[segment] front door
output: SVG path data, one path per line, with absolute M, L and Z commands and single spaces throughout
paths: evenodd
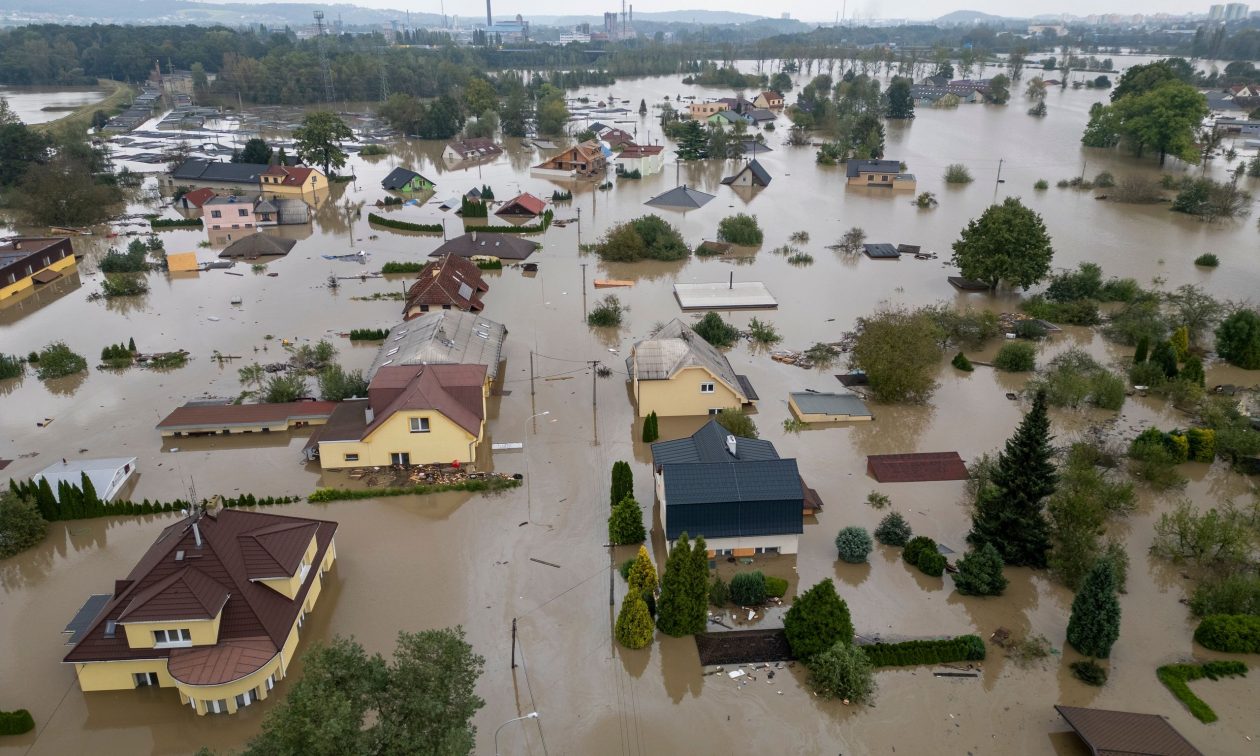
M 410 465 L 410 460 L 409 453 L 403 452 L 397 452 L 395 453 L 391 453 L 391 464 L 395 465 L 408 466 Z

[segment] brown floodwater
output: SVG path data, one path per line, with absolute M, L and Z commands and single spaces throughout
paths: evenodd
M 978 679 L 934 678 L 928 668 L 878 672 L 873 706 L 847 706 L 813 697 L 799 668 L 741 686 L 722 675 L 705 676 L 692 640 L 662 637 L 642 652 L 620 650 L 612 640 L 608 568 L 634 551 L 606 548 L 607 478 L 613 460 L 632 460 L 639 501 L 652 502 L 649 456 L 624 383 L 624 355 L 658 323 L 680 315 L 671 283 L 763 280 L 781 304 L 772 312 L 726 314 L 742 327 L 754 314 L 775 324 L 789 349 L 836 338 L 880 304 L 946 303 L 1011 311 L 1017 295 L 958 294 L 945 282 L 949 244 L 995 197 L 1020 196 L 1046 219 L 1060 267 L 1097 260 L 1107 272 L 1170 288 L 1195 282 L 1221 298 L 1246 299 L 1260 289 L 1255 219 L 1209 225 L 1154 207 L 1123 206 L 1070 190 L 1033 191 L 1032 183 L 1103 171 L 1156 174 L 1150 163 L 1078 146 L 1089 106 L 1105 94 L 1071 89 L 1048 96 L 1049 116 L 1032 119 L 1019 95 L 1007 107 L 963 106 L 953 111 L 922 110 L 911 124 L 889 124 L 887 156 L 904 160 L 941 205 L 917 210 L 910 195 L 845 190 L 842 169 L 817 167 L 813 149 L 783 146 L 784 119 L 759 158 L 774 178 L 769 188 L 749 194 L 719 185 L 738 163 L 680 166 L 678 178 L 718 197 L 699 211 L 661 214 L 679 227 L 690 245 L 714 236 L 719 219 L 738 210 L 759 215 L 767 239 L 746 265 L 718 259 L 608 266 L 577 251 L 612 224 L 646 213 L 643 201 L 675 185 L 675 165 L 641 181 L 616 181 L 609 192 L 582 183 L 555 214 L 582 222 L 546 232 L 535 276 L 511 268 L 491 274 L 485 315 L 509 326 L 502 394 L 490 403 L 489 442 L 524 441 L 525 451 L 495 453 L 494 469 L 527 473 L 528 486 L 488 498 L 461 494 L 285 507 L 286 513 L 338 520 L 339 560 L 304 631 L 303 645 L 341 633 L 388 654 L 397 632 L 462 624 L 485 661 L 477 752 L 492 753 L 497 725 L 535 709 L 542 718 L 502 729 L 502 753 L 831 752 L 849 754 L 1084 754 L 1052 707 L 1057 703 L 1161 713 L 1206 753 L 1256 753 L 1255 677 L 1194 686 L 1221 716 L 1213 726 L 1199 724 L 1153 677 L 1156 665 L 1212 655 L 1192 645 L 1184 576 L 1147 555 L 1157 517 L 1183 495 L 1202 507 L 1250 495 L 1250 483 L 1220 466 L 1186 465 L 1190 484 L 1174 497 L 1143 494 L 1138 511 L 1112 528 L 1126 537 L 1131 563 L 1121 634 L 1106 688 L 1092 689 L 1072 679 L 1064 639 L 1071 594 L 1040 573 L 1015 568 L 1003 598 L 961 598 L 947 580 L 926 578 L 881 546 L 864 566 L 837 564 L 832 539 L 847 524 L 873 528 L 883 514 L 864 504 L 868 491 L 884 491 L 917 531 L 961 552 L 969 523 L 960 483 L 879 485 L 865 475 L 865 456 L 872 453 L 955 450 L 968 460 L 1002 445 L 1025 407 L 1004 397 L 1027 379 L 982 368 L 964 376 L 942 363 L 938 393 L 924 406 L 874 406 L 875 423 L 784 432 L 789 390 L 836 388 L 835 370 L 802 371 L 741 343 L 728 356 L 759 390 L 758 425 L 784 456 L 794 456 L 827 508 L 806 526 L 799 555 L 759 560 L 757 566 L 803 587 L 832 576 L 863 636 L 916 637 L 1007 630 L 1047 636 L 1057 653 L 1024 669 L 994 650 Z M 545 197 L 567 185 L 528 175 L 539 151 L 508 139 L 508 154 L 486 166 L 449 169 L 440 159 L 441 144 L 397 141 L 388 156 L 352 159 L 357 180 L 333 190 L 291 252 L 259 274 L 245 266 L 176 277 L 151 273 L 149 294 L 120 302 L 87 301 L 102 281 L 95 262 L 110 244 L 103 235 L 75 239 L 87 256 L 77 275 L 0 310 L 0 351 L 23 354 L 58 338 L 93 360 L 104 345 L 133 338 L 143 352 L 187 348 L 194 358 L 183 370 L 99 372 L 47 384 L 32 376 L 0 383 L 0 458 L 15 460 L 3 474 L 23 478 L 61 457 L 136 455 L 140 471 L 133 498 L 167 499 L 197 493 L 306 494 L 318 485 L 345 483 L 299 462 L 304 436 L 162 440 L 152 426 L 191 397 L 238 395 L 238 366 L 285 359 L 279 340 L 333 339 L 347 368 L 366 368 L 376 350 L 335 336 L 354 327 L 386 327 L 399 320 L 400 302 L 355 299 L 400 290 L 402 279 L 352 278 L 392 260 L 423 260 L 441 239 L 373 229 L 343 207 L 382 198 L 379 181 L 394 166 L 407 164 L 438 183 L 437 200 L 488 183 L 502 200 L 521 190 Z M 62 628 L 85 598 L 126 573 L 169 518 L 152 517 L 55 523 L 45 544 L 0 564 L 0 708 L 30 708 L 37 732 L 0 742 L 1 753 L 189 753 L 204 745 L 223 751 L 242 748 L 278 696 L 231 717 L 197 718 L 166 689 L 83 695 L 65 665 Z M 1130 399 L 1120 413 L 1053 412 L 1054 432 L 1064 441 L 1100 422 L 1118 434 L 1185 423 L 1185 417 L 1151 399 Z M 873 241 L 918 244 L 942 260 L 882 262 L 846 257 L 825 248 L 855 224 Z M 629 278 L 636 286 L 613 291 L 631 310 L 620 329 L 588 329 L 582 312 L 604 294 L 590 287 L 595 278 Z M 611 89 L 632 108 L 674 94 L 720 95 L 667 78 L 621 82 Z M 1110 363 L 1126 353 L 1086 329 L 1070 329 L 1042 347 L 1042 359 L 1073 344 Z M 798 269 L 771 252 L 797 230 L 809 231 L 813 265 Z M 940 176 L 953 161 L 968 164 L 977 180 L 966 187 L 946 187 Z M 163 232 L 168 252 L 197 250 L 204 232 Z M 1208 381 L 1255 384 L 1257 374 L 1209 364 Z M 614 116 L 645 139 L 659 139 L 654 117 Z M 429 204 L 392 211 L 395 217 L 434 223 L 444 215 Z M 663 438 L 691 433 L 703 420 L 663 419 Z M 361 248 L 372 253 L 366 266 L 320 258 Z M 1222 257 L 1217 271 L 1197 270 L 1191 260 L 1209 250 Z M 518 668 L 510 669 L 511 618 L 519 625 Z M 603 361 L 614 375 L 592 379 L 589 360 Z M 1228 168 L 1219 157 L 1206 171 L 1220 179 Z M 658 563 L 665 557 L 658 530 L 652 544 Z M 346 278 L 335 292 L 325 286 L 330 274 Z M 530 351 L 538 374 L 530 391 Z

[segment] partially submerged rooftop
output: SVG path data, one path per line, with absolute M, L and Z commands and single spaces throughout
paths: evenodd
M 771 309 L 777 307 L 777 301 L 770 293 L 767 287 L 762 282 L 717 282 L 713 283 L 676 283 L 672 288 L 681 308 L 685 310 L 704 309 Z
M 703 367 L 712 375 L 727 385 L 729 389 L 751 401 L 757 400 L 758 396 L 746 377 L 736 374 L 725 355 L 676 317 L 654 332 L 650 337 L 634 344 L 631 356 L 627 361 L 628 372 L 639 380 L 668 380 L 686 367 Z
M 1202 752 L 1195 747 L 1161 716 L 1157 715 L 1058 705 L 1054 707 L 1096 756 L 1203 756 Z
M 421 314 L 394 327 L 387 336 L 366 375 L 370 381 L 382 367 L 394 365 L 441 364 L 465 364 L 484 365 L 487 370 L 487 378 L 492 381 L 497 377 L 507 330 L 503 325 L 477 314 L 453 310 L 441 310 Z

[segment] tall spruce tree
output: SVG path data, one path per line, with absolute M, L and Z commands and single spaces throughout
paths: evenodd
M 1117 583 L 1113 564 L 1110 559 L 1099 559 L 1087 575 L 1084 583 L 1074 599 L 1067 629 L 1067 640 L 1079 653 L 1098 658 L 1107 658 L 1119 634 L 1121 610 L 1117 596 Z
M 633 474 L 628 461 L 618 461 L 613 464 L 611 475 L 610 505 L 615 506 L 628 496 L 633 496 Z
M 1050 429 L 1044 392 L 1037 392 L 1032 407 L 1000 454 L 988 485 L 978 495 L 972 520 L 973 526 L 966 539 L 976 550 L 988 543 L 994 546 L 1006 564 L 1042 568 L 1046 566 L 1047 552 L 1050 546 L 1048 523 L 1044 513 L 1044 501 L 1056 490 L 1057 474 L 1051 459 Z
M 708 593 L 707 566 L 703 573 L 697 573 L 698 558 L 695 552 L 705 555 L 703 538 L 698 539 L 694 548 L 684 532 L 670 551 L 661 585 L 661 595 L 657 605 L 657 626 L 663 632 L 675 637 L 703 632 L 707 618 Z

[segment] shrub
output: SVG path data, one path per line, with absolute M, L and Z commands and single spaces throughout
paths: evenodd
M 916 206 L 921 209 L 930 209 L 938 205 L 938 201 L 933 193 L 925 191 L 919 194 L 914 201 Z
M 201 228 L 203 223 L 201 218 L 187 218 L 170 219 L 152 218 L 150 221 L 152 230 L 158 230 L 174 228 Z
M 813 256 L 804 252 L 797 252 L 785 258 L 789 264 L 800 267 L 813 264 L 814 260 Z
M 1176 698 L 1186 705 L 1191 714 L 1205 724 L 1217 721 L 1218 717 L 1208 704 L 1197 697 L 1188 686 L 1188 682 L 1204 678 L 1215 680 L 1225 676 L 1245 676 L 1247 671 L 1246 664 L 1234 661 L 1215 661 L 1200 665 L 1186 664 L 1168 665 L 1160 667 L 1156 670 L 1157 677 L 1173 694 Z
M 391 261 L 386 263 L 382 266 L 381 273 L 385 275 L 396 274 L 410 274 L 419 272 L 424 268 L 424 263 L 414 262 L 395 262 Z
M 1100 188 L 1110 188 L 1115 186 L 1116 182 L 1114 176 L 1109 172 L 1104 171 L 1097 174 L 1093 182 L 1095 187 Z
M 1003 561 L 1001 556 L 992 544 L 986 542 L 982 547 L 967 554 L 957 564 L 958 572 L 954 577 L 955 586 L 959 593 L 966 595 L 991 596 L 1001 595 L 1007 585 L 1007 580 L 1002 573 Z
M 39 353 L 37 359 L 29 361 L 37 365 L 36 372 L 38 377 L 42 380 L 59 378 L 86 371 L 89 366 L 85 358 L 71 350 L 64 342 L 58 341 L 44 347 Z
M 1049 189 L 1049 183 L 1044 179 L 1038 179 L 1034 184 L 1034 189 L 1041 191 Z
M 734 436 L 745 438 L 758 438 L 759 433 L 756 425 L 751 417 L 739 409 L 722 409 L 715 417 L 716 422 Z
M 1073 662 L 1070 667 L 1075 677 L 1085 683 L 1092 686 L 1100 686 L 1104 685 L 1107 679 L 1107 671 L 1093 660 L 1090 659 Z
M 889 546 L 900 547 L 905 546 L 912 536 L 911 528 L 902 515 L 897 512 L 891 512 L 880 521 L 874 532 L 874 537 L 882 544 Z
M 756 216 L 743 213 L 739 213 L 722 219 L 719 223 L 717 237 L 719 241 L 744 246 L 753 246 L 760 245 L 763 240 L 763 232 L 760 228 Z
M 771 323 L 761 321 L 754 316 L 749 323 L 749 330 L 751 339 L 758 344 L 767 345 L 772 345 L 781 341 L 782 337 Z
M 25 734 L 35 728 L 35 723 L 29 711 L 25 709 L 20 709 L 13 711 L 0 711 L 0 736 Z
M 843 642 L 838 642 L 808 660 L 809 683 L 816 693 L 828 698 L 837 698 L 846 701 L 861 702 L 869 700 L 875 689 L 872 666 L 866 654 L 860 649 Z
M 887 495 L 877 491 L 870 491 L 866 498 L 866 503 L 873 508 L 878 510 L 883 509 L 890 505 L 891 501 Z
M 765 602 L 767 592 L 765 576 L 761 571 L 740 572 L 733 576 L 729 584 L 730 599 L 738 605 L 743 606 L 759 605 Z
M 137 274 L 113 273 L 106 273 L 102 282 L 102 293 L 107 298 L 142 295 L 149 291 L 149 287 L 144 277 Z
M 716 607 L 723 607 L 728 603 L 730 595 L 729 587 L 725 581 L 719 576 L 715 576 L 709 587 L 709 603 Z
M 1087 403 L 1106 409 L 1120 409 L 1124 400 L 1124 384 L 1122 379 L 1106 370 L 1084 351 L 1078 348 L 1071 348 L 1053 358 L 1042 372 L 1028 384 L 1027 390 L 1032 393 L 1044 391 L 1049 404 L 1060 407 L 1078 407 L 1082 404 Z
M 710 311 L 698 322 L 692 326 L 693 330 L 706 341 L 714 346 L 721 348 L 733 345 L 739 336 L 739 330 L 732 325 L 724 321 L 718 313 Z
M 0 353 L 0 380 L 15 378 L 24 374 L 24 366 L 22 360 L 17 356 Z
M 1197 257 L 1194 261 L 1195 266 L 1214 268 L 1219 266 L 1219 259 L 1217 255 L 1212 253 L 1206 253 Z
M 263 401 L 269 403 L 284 403 L 296 401 L 306 396 L 308 392 L 304 375 L 272 375 L 262 387 L 261 394 Z
M 652 642 L 655 629 L 647 604 L 641 596 L 630 594 L 626 594 L 615 625 L 615 634 L 617 642 L 626 648 L 635 649 L 644 648 Z
M 376 341 L 383 340 L 388 337 L 389 329 L 352 329 L 349 335 L 350 341 Z
M 1233 365 L 1250 370 L 1260 369 L 1260 314 L 1250 310 L 1241 309 L 1226 317 L 1216 329 L 1216 347 L 1219 355 Z
M 628 581 L 631 569 L 634 565 L 636 561 L 635 557 L 626 560 L 619 565 L 618 570 L 623 580 Z
M 1035 367 L 1036 349 L 1032 344 L 1022 341 L 1014 341 L 1003 344 L 994 360 L 994 366 L 998 369 L 1009 372 L 1031 372 Z
M 789 587 L 789 582 L 785 579 L 772 576 L 765 576 L 766 596 L 776 598 L 783 598 L 786 594 Z
M 1040 340 L 1044 338 L 1048 335 L 1048 330 L 1039 319 L 1024 319 L 1016 322 L 1014 332 L 1017 338 L 1031 340 Z
M 844 644 L 852 643 L 854 633 L 847 604 L 837 595 L 832 579 L 826 578 L 797 597 L 783 619 L 784 633 L 796 659 L 805 660 L 830 648 L 837 643 Z
M 141 240 L 135 239 L 129 245 L 125 253 L 111 248 L 100 261 L 99 268 L 102 273 L 137 273 L 149 270 L 149 264 L 147 260 L 148 248 Z
M 873 547 L 873 543 L 870 535 L 864 528 L 852 526 L 841 529 L 835 539 L 835 545 L 840 559 L 848 563 L 855 564 L 865 563 Z
M 1216 651 L 1231 653 L 1260 653 L 1260 617 L 1249 615 L 1211 615 L 1204 618 L 1195 631 L 1194 640 L 1206 648 Z
M 369 223 L 388 228 L 407 231 L 423 233 L 442 233 L 443 229 L 442 224 L 423 224 L 413 223 L 392 219 L 373 213 L 369 213 L 368 217 Z
M 608 295 L 591 310 L 587 317 L 588 325 L 594 327 L 612 327 L 621 325 L 623 312 L 629 308 L 622 306 L 617 295 Z
M 594 253 L 606 262 L 633 262 L 644 259 L 671 261 L 684 259 L 691 253 L 678 230 L 656 215 L 647 215 L 612 227 L 594 247 Z
M 1055 323 L 1092 326 L 1102 321 L 1097 303 L 1091 300 L 1080 300 L 1064 302 L 1056 302 L 1049 300 L 1044 294 L 1035 294 L 1023 300 L 1020 305 L 1022 310 L 1034 318 L 1042 319 Z
M 986 659 L 986 649 L 982 639 L 975 635 L 963 635 L 951 639 L 931 640 L 919 640 L 888 644 L 878 643 L 858 647 L 867 655 L 873 667 L 903 666 L 950 663 L 964 661 L 980 661 Z
M 642 435 L 642 441 L 645 443 L 651 443 L 655 441 L 659 438 L 659 423 L 657 414 L 654 410 L 645 418 Z
M 966 372 L 973 372 L 974 368 L 970 360 L 966 357 L 964 353 L 959 351 L 951 361 L 951 365 L 957 369 Z
M 925 574 L 935 577 L 939 577 L 943 574 L 946 562 L 946 558 L 938 552 L 936 541 L 926 536 L 917 536 L 908 541 L 903 551 L 903 558 L 907 563 L 916 567 Z
M 609 542 L 615 544 L 621 544 L 642 543 L 646 538 L 646 531 L 642 521 L 642 511 L 640 506 L 634 498 L 628 496 L 611 509 L 608 521 L 608 532 Z
M 1192 613 L 1200 617 L 1212 615 L 1260 615 L 1260 578 L 1254 575 L 1228 574 L 1203 581 L 1196 588 L 1189 602 Z
M 965 184 L 973 182 L 973 178 L 969 171 L 965 165 L 956 163 L 948 165 L 944 174 L 944 182 L 952 184 Z

